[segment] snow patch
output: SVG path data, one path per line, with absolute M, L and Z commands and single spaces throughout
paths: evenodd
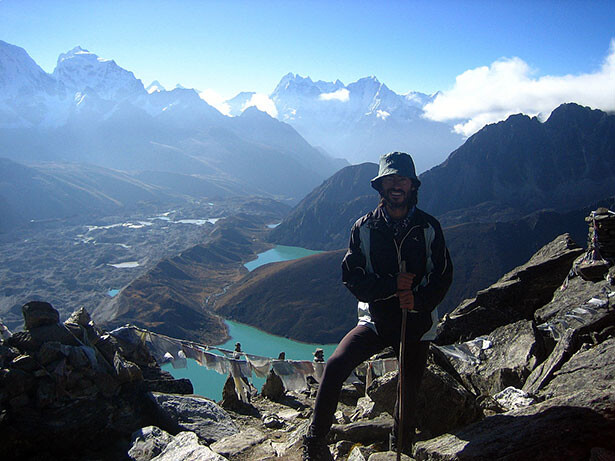
M 323 93 L 319 95 L 319 99 L 327 101 L 334 100 L 342 102 L 347 102 L 349 99 L 349 94 L 350 96 L 349 90 L 345 88 L 342 88 L 338 90 L 330 93 Z

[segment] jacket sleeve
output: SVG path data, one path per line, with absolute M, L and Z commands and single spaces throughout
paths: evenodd
M 443 234 L 440 225 L 436 223 L 434 227 L 435 231 L 435 237 L 431 244 L 431 258 L 433 266 L 431 271 L 426 274 L 426 283 L 418 286 L 415 290 L 414 296 L 415 310 L 422 312 L 431 312 L 444 298 L 452 282 L 453 272 L 453 267 L 449 252 L 446 246 Z
M 344 284 L 353 294 L 360 301 L 368 303 L 392 297 L 396 295 L 397 287 L 396 275 L 380 276 L 366 271 L 366 258 L 361 249 L 360 232 L 359 221 L 352 227 L 349 246 L 342 263 L 342 279 Z

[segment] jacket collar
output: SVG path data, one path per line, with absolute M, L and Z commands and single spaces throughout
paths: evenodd
M 374 210 L 373 210 L 370 217 L 368 221 L 368 227 L 370 228 L 382 230 L 389 228 L 387 221 L 388 219 L 386 211 L 383 206 L 379 206 Z M 409 213 L 413 213 L 410 218 L 410 223 L 413 225 L 421 225 L 421 227 L 427 227 L 427 223 L 423 216 L 423 212 L 415 206 Z

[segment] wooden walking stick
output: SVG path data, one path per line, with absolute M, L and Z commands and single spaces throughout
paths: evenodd
M 407 309 L 402 309 L 402 319 L 400 345 L 399 356 L 398 385 L 398 423 L 397 446 L 396 454 L 397 461 L 401 461 L 401 454 L 404 438 L 404 421 L 403 417 L 404 411 L 404 385 L 405 357 L 406 328 L 407 320 Z M 404 274 L 406 271 L 406 261 L 401 261 L 400 269 Z

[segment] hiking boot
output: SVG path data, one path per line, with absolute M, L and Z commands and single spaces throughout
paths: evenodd
M 302 460 L 305 461 L 333 461 L 333 458 L 326 442 L 324 438 L 320 437 L 314 437 L 304 436 L 302 446 L 303 453 Z

